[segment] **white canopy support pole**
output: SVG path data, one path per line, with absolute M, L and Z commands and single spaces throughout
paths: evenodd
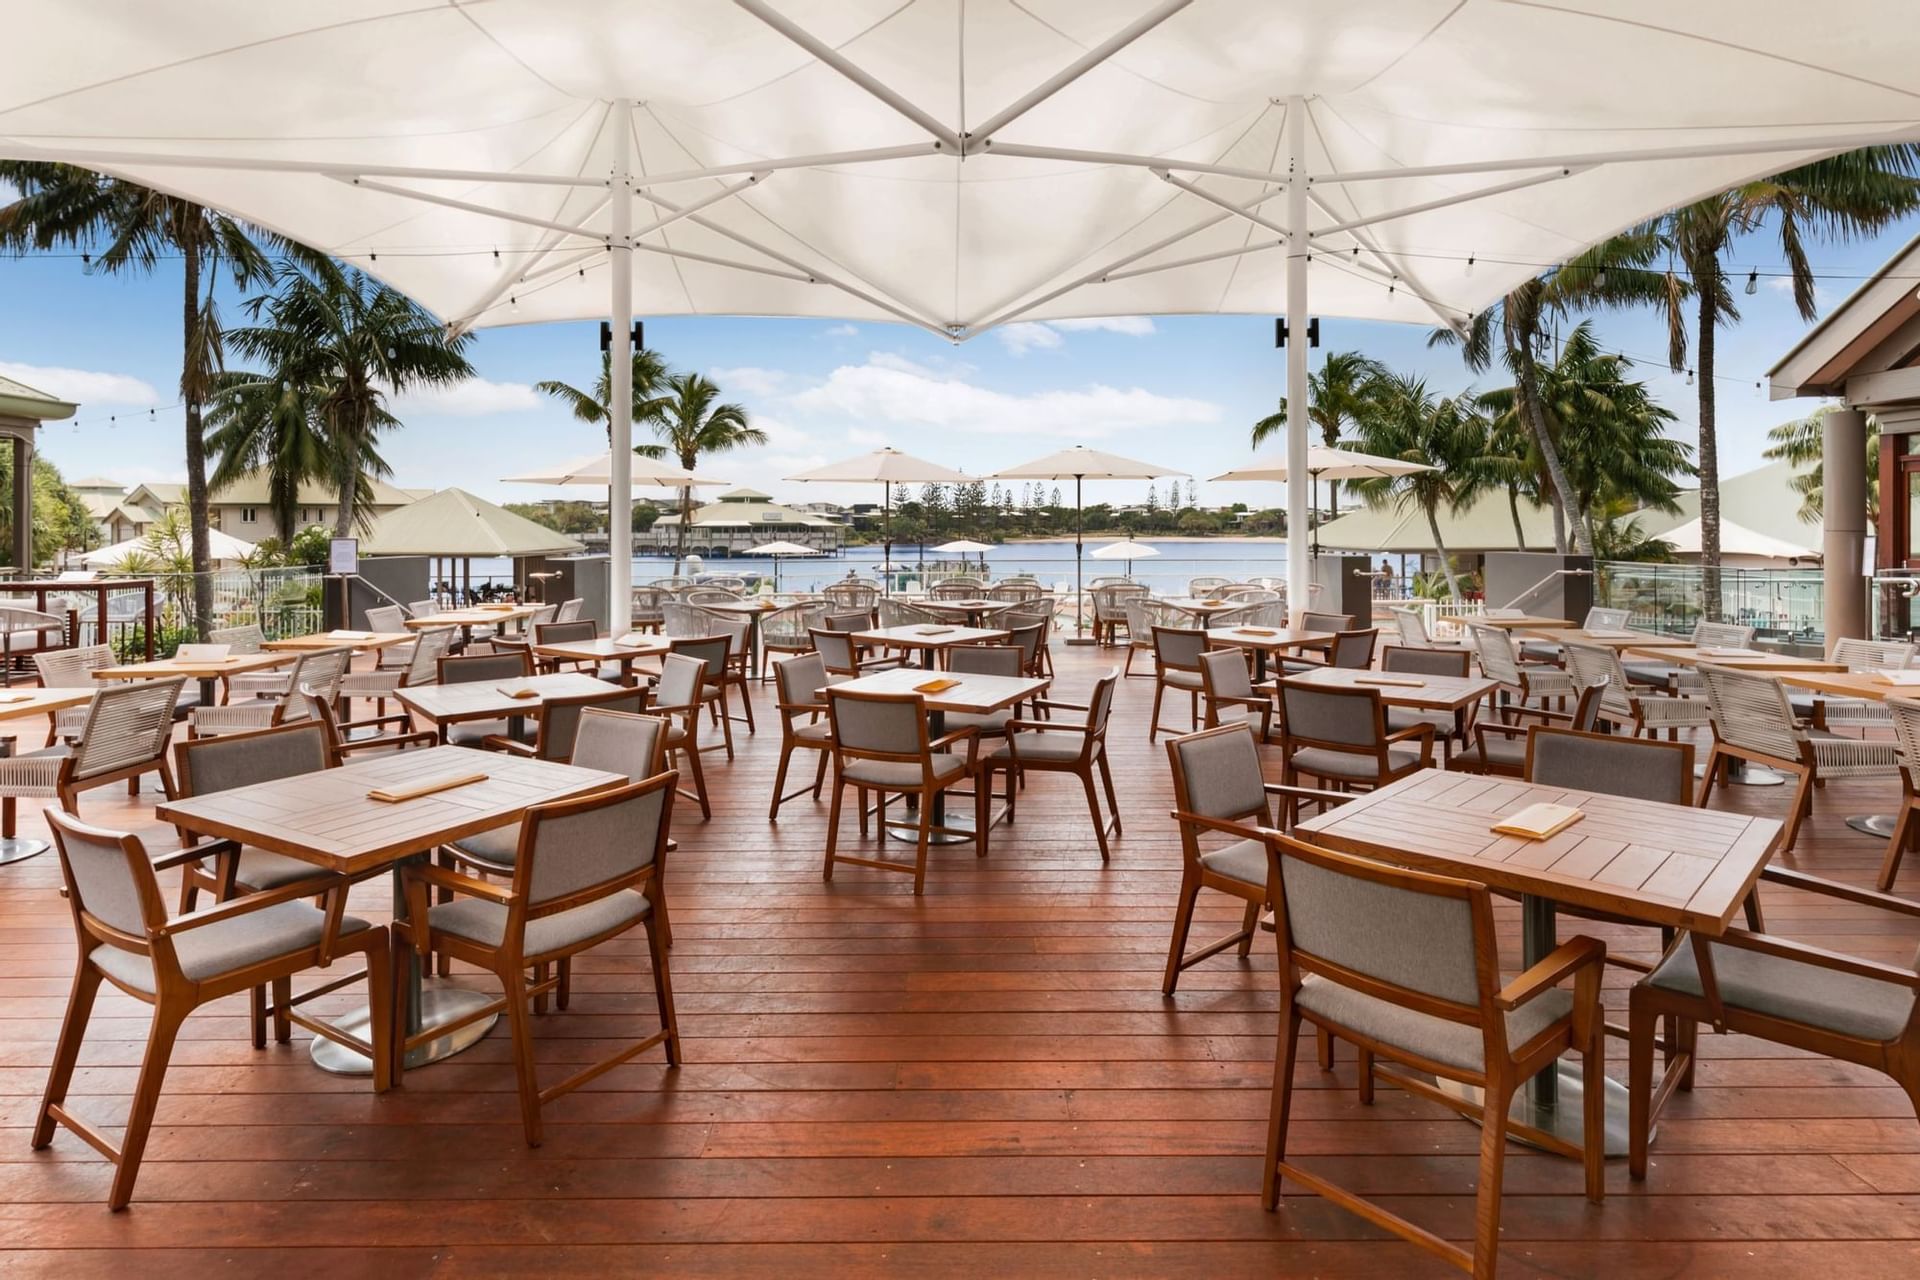
M 1287 374 L 1287 460 L 1289 480 L 1287 502 L 1287 577 L 1290 614 L 1295 621 L 1310 601 L 1309 527 L 1310 523 L 1308 471 L 1309 422 L 1308 353 L 1309 304 L 1308 273 L 1311 248 L 1307 235 L 1292 236 L 1287 246 L 1286 311 L 1289 334 L 1285 351 Z M 1297 96 L 1289 99 L 1284 123 L 1290 173 L 1295 177 L 1286 187 L 1288 224 L 1304 231 L 1308 226 L 1307 184 L 1299 178 L 1306 172 L 1306 100 Z
M 1284 185 L 1287 178 L 1264 169 L 1185 160 L 1171 157 L 989 141 L 978 148 L 978 153 L 1014 158 L 1049 160 L 1090 165 L 1140 168 L 1234 178 L 1270 185 Z
M 1564 179 L 1588 172 L 1592 166 L 1560 168 L 1550 173 L 1534 175 L 1417 204 L 1394 209 L 1383 213 L 1349 220 L 1308 232 L 1312 237 L 1324 237 L 1510 192 Z
M 1083 55 L 974 129 L 965 137 L 965 145 L 969 153 L 988 144 L 997 132 L 1025 114 L 1191 4 L 1194 0 L 1165 0 L 1162 4 L 1087 51 Z
M 577 225 L 503 210 L 480 204 L 420 191 L 368 178 L 327 175 L 347 184 L 363 189 L 420 201 L 426 203 L 583 238 L 598 241 L 607 239 L 599 233 L 586 230 Z
M 762 173 L 795 168 L 816 168 L 873 163 L 953 153 L 938 141 L 879 148 L 870 148 L 723 164 L 691 169 L 665 172 L 636 178 L 634 185 L 637 190 L 749 173 Z
M 1262 240 L 1228 249 L 1176 259 L 1121 271 L 1109 271 L 1099 283 L 1108 283 L 1211 262 L 1236 258 L 1284 247 L 1285 240 Z
M 631 154 L 625 125 L 632 105 L 623 99 L 613 104 L 621 126 L 613 130 L 612 202 L 610 207 L 611 341 L 610 349 L 609 586 L 608 634 L 618 638 L 630 629 L 632 604 L 632 399 L 632 234 Z
M 510 272 L 470 310 L 449 324 L 449 331 L 456 337 L 471 328 L 472 322 L 514 291 L 533 287 L 536 283 L 578 268 L 579 264 L 605 251 L 603 245 L 580 250 L 540 271 L 540 265 L 562 244 L 562 238 L 555 237 L 540 249 L 516 272 Z M 607 203 L 601 199 L 584 217 L 590 218 L 597 216 Z
M 737 5 L 809 53 L 823 64 L 832 69 L 958 153 L 962 145 L 958 133 L 853 63 L 833 47 L 771 8 L 761 0 L 733 0 Z
M 1344 256 L 1333 250 L 1323 252 L 1322 261 L 1350 272 L 1368 275 L 1392 285 L 1402 284 L 1433 313 L 1442 326 L 1464 335 L 1468 313 L 1440 301 L 1427 290 L 1410 268 L 1393 260 L 1365 228 L 1358 228 L 1348 232 L 1359 250 L 1378 260 L 1379 265 Z M 1309 193 L 1309 204 L 1327 217 L 1338 217 L 1323 197 Z
M 1254 212 L 1251 204 L 1244 205 L 1235 203 L 1200 187 L 1195 182 L 1181 178 L 1164 169 L 1153 170 L 1160 179 L 1207 202 L 1266 229 L 1284 238 L 1290 237 L 1287 228 Z M 1287 188 L 1298 185 L 1304 190 L 1304 184 L 1290 183 Z

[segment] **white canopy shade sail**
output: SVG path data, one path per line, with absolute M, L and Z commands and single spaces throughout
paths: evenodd
M 1088 553 L 1091 558 L 1106 560 L 1129 560 L 1156 556 L 1161 553 L 1151 545 L 1129 540 L 1121 540 L 1101 545 Z
M 82 563 L 98 568 L 107 568 L 119 565 L 130 557 L 137 559 L 152 559 L 154 554 L 145 537 L 137 537 L 97 549 L 81 557 Z M 209 530 L 210 556 L 214 562 L 234 562 L 241 561 L 255 552 L 255 545 L 225 533 L 216 527 Z
M 1721 554 L 1728 556 L 1788 560 L 1821 558 L 1821 552 L 1816 548 L 1796 544 L 1724 519 L 1720 523 Z M 1701 550 L 1701 521 L 1698 517 L 1654 536 L 1670 545 L 1676 553 L 1684 555 L 1699 555 Z
M 967 539 L 958 539 L 933 547 L 932 550 L 942 553 L 963 554 L 985 553 L 993 549 L 991 545 Z
M 1555 3 L 1369 0 L 1340 4 L 1234 0 L 521 0 L 423 5 L 410 0 L 92 0 L 88 4 L 0 0 L 10 71 L 0 98 L 0 156 L 86 164 L 230 211 L 368 269 L 460 327 L 607 317 L 614 333 L 612 446 L 629 446 L 627 337 L 631 315 L 778 315 L 903 321 L 959 341 L 1011 322 L 1151 313 L 1310 313 L 1458 327 L 1516 285 L 1621 227 L 1733 183 L 1861 145 L 1920 137 L 1920 30 L 1903 0 L 1559 0 Z M 1289 458 L 1304 468 L 1307 353 L 1299 340 L 1288 351 Z M 627 568 L 619 555 L 609 581 L 616 625 L 626 616 Z M 1289 543 L 1289 580 L 1305 598 L 1306 550 Z M 625 504 L 612 503 L 613 544 L 630 536 Z M 1305 523 L 1305 494 L 1289 493 L 1291 528 Z
M 1187 472 L 1137 460 L 1083 446 L 1074 446 L 995 473 L 994 479 L 1152 479 L 1171 476 L 1187 476 Z
M 1306 473 L 1313 478 L 1348 479 L 1395 477 L 1438 469 L 1431 465 L 1336 448 L 1313 446 L 1307 450 Z M 1286 482 L 1290 473 L 1287 459 L 1281 455 L 1271 455 L 1211 478 L 1215 482 Z
M 569 461 L 555 467 L 503 478 L 503 483 L 555 486 L 580 486 L 607 489 L 611 483 L 612 453 L 608 452 Z M 631 483 L 634 488 L 679 488 L 726 485 L 729 481 L 704 477 L 668 462 L 633 455 L 630 462 Z

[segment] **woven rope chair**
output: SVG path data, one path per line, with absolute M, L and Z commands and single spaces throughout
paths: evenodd
M 100 644 L 34 654 L 34 661 L 42 687 L 68 689 L 97 688 L 101 683 L 91 677 L 91 672 L 114 664 L 115 658 L 110 646 Z M 52 746 L 57 741 L 77 742 L 88 714 L 88 707 L 76 707 L 50 714 L 48 734 L 45 745 Z
M 1502 628 L 1469 622 L 1468 626 L 1483 674 L 1501 685 L 1499 692 L 1502 701 L 1516 694 L 1522 707 L 1530 706 L 1537 697 L 1543 704 L 1547 698 L 1564 699 L 1569 696 L 1577 696 L 1579 686 L 1568 672 L 1552 667 L 1522 665 L 1510 634 Z
M 56 798 L 66 812 L 77 815 L 79 793 L 125 779 L 136 789 L 141 774 L 158 772 L 164 794 L 170 799 L 176 792 L 166 753 L 173 726 L 173 716 L 185 679 L 176 677 L 101 688 L 91 700 L 76 745 L 58 744 L 20 755 L 0 759 L 0 835 L 10 839 L 16 835 L 16 801 L 22 798 Z
M 310 706 L 304 698 L 284 696 L 276 699 L 256 699 L 248 702 L 212 707 L 194 707 L 189 713 L 189 731 L 193 737 L 207 737 L 228 733 L 247 732 L 306 719 L 310 713 Z M 352 655 L 345 647 L 301 653 L 288 671 L 289 688 L 305 688 L 330 701 L 338 697 L 340 684 Z
M 1572 643 L 1565 646 L 1567 668 L 1580 688 L 1603 686 L 1598 720 L 1626 727 L 1630 736 L 1658 737 L 1662 728 L 1670 740 L 1678 740 L 1679 731 L 1710 727 L 1711 719 L 1706 701 L 1699 698 L 1657 696 L 1639 692 L 1630 684 L 1617 651 L 1609 647 Z

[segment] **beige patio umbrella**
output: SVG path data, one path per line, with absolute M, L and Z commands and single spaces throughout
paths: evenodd
M 775 592 L 780 590 L 780 568 L 782 559 L 791 556 L 812 556 L 820 554 L 817 549 L 789 541 L 778 540 L 749 548 L 746 554 L 765 556 L 772 558 L 775 566 Z
M 891 494 L 894 483 L 972 483 L 973 477 L 886 446 L 870 452 L 787 477 L 792 482 L 878 483 L 883 486 L 883 566 L 891 567 Z M 890 593 L 890 576 L 883 573 L 883 587 Z
M 611 484 L 612 451 L 607 452 L 572 460 L 553 467 L 503 478 L 504 483 L 557 486 L 580 486 L 607 489 Z M 630 463 L 632 487 L 683 488 L 724 485 L 732 482 L 701 476 L 668 462 L 648 458 L 635 454 Z
M 1326 446 L 1312 446 L 1307 451 L 1306 471 L 1313 485 L 1313 505 L 1317 510 L 1317 486 L 1321 477 L 1337 480 L 1394 477 L 1439 469 L 1431 465 Z M 1215 482 L 1286 482 L 1290 475 L 1285 455 L 1271 455 L 1212 478 Z M 1320 549 L 1319 532 L 1316 526 L 1312 531 L 1312 553 L 1316 558 Z
M 1189 473 L 1082 446 L 1075 446 L 996 473 L 995 479 L 1073 479 L 1076 519 L 1075 637 L 1068 643 L 1089 643 L 1084 635 L 1082 493 L 1082 480 L 1087 479 L 1155 479 L 1168 476 L 1185 476 Z
M 1132 561 L 1137 558 L 1147 558 L 1160 555 L 1158 549 L 1148 544 L 1127 539 L 1101 545 L 1088 554 L 1093 558 L 1101 560 L 1125 560 L 1128 576 L 1132 574 Z

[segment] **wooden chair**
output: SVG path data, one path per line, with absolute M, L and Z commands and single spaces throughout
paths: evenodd
M 1123 583 L 1104 586 L 1091 590 L 1094 615 L 1093 630 L 1095 643 L 1109 645 L 1118 643 L 1118 632 L 1125 627 L 1132 636 L 1127 602 L 1131 599 L 1148 599 L 1150 590 L 1143 584 Z
M 229 703 L 237 699 L 275 699 L 287 697 L 294 687 L 287 668 L 241 673 L 221 677 L 221 704 Z M 240 626 L 214 629 L 208 632 L 208 643 L 227 645 L 230 655 L 257 655 L 263 652 L 266 639 L 263 629 L 257 623 Z
M 1500 683 L 1497 700 L 1503 704 L 1516 695 L 1522 707 L 1531 706 L 1537 698 L 1543 706 L 1548 698 L 1556 699 L 1558 710 L 1564 711 L 1566 697 L 1577 697 L 1579 687 L 1573 675 L 1562 669 L 1548 665 L 1522 664 L 1511 636 L 1505 629 L 1469 621 L 1467 626 L 1484 675 Z
M 647 695 L 642 689 L 622 688 L 577 695 L 544 699 L 535 739 L 531 744 L 503 735 L 489 736 L 481 744 L 488 749 L 567 764 L 573 758 L 576 738 L 584 712 L 591 708 L 630 714 L 642 713 Z
M 811 790 L 814 800 L 819 801 L 833 750 L 830 726 L 825 718 L 827 709 L 822 691 L 830 681 L 823 657 L 817 652 L 788 658 L 774 665 L 781 733 L 780 749 L 769 812 L 769 822 L 777 821 L 779 809 L 784 802 Z M 794 750 L 807 749 L 818 753 L 815 777 L 811 786 L 801 786 L 789 794 L 783 790 Z
M 1163 995 L 1173 996 L 1180 972 L 1233 946 L 1243 960 L 1249 955 L 1260 911 L 1269 902 L 1266 861 L 1261 832 L 1273 824 L 1272 797 L 1290 798 L 1303 794 L 1317 798 L 1319 794 L 1265 781 L 1252 727 L 1244 721 L 1173 738 L 1167 743 L 1175 807 L 1171 815 L 1180 830 L 1183 871 L 1162 987 Z M 1243 900 L 1245 918 L 1239 931 L 1190 953 L 1185 950 L 1200 890 L 1211 889 Z M 1227 843 L 1203 851 L 1202 838 L 1227 836 Z M 1337 804 L 1347 797 L 1335 795 L 1326 798 Z
M 670 725 L 663 748 L 669 763 L 678 754 L 692 780 L 692 792 L 682 788 L 679 793 L 699 803 L 703 821 L 711 819 L 711 809 L 700 756 L 701 750 L 698 741 L 700 713 L 705 705 L 707 664 L 698 658 L 681 653 L 669 653 L 664 660 L 661 673 L 651 693 L 648 709 L 651 714 L 665 718 Z
M 533 645 L 590 642 L 598 638 L 598 625 L 589 620 L 556 621 L 533 627 Z M 548 672 L 556 672 L 562 669 L 563 660 L 551 658 L 538 659 L 539 668 Z M 567 665 L 576 671 L 594 664 L 575 661 Z
M 19 798 L 55 798 L 66 812 L 77 816 L 80 793 L 124 780 L 137 789 L 139 777 L 151 771 L 159 775 L 164 795 L 172 799 L 176 790 L 166 751 L 172 732 L 174 709 L 185 681 L 182 676 L 106 687 L 95 692 L 76 745 L 59 744 L 19 755 L 0 758 L 0 835 L 10 839 L 16 835 L 16 805 Z
M 349 710 L 349 723 L 385 723 L 387 699 L 399 689 L 426 686 L 438 682 L 440 660 L 447 656 L 458 633 L 457 627 L 424 629 L 408 647 L 405 662 L 397 665 L 385 661 L 389 650 L 380 651 L 382 660 L 372 670 L 357 672 L 349 670 L 342 675 L 338 688 L 339 699 Z M 372 721 L 351 722 L 350 707 L 352 698 L 373 699 L 376 705 L 376 719 Z
M 1706 1022 L 1717 1032 L 1745 1035 L 1862 1066 L 1893 1077 L 1920 1118 L 1920 953 L 1906 967 L 1863 959 L 1754 930 L 1731 928 L 1718 938 L 1682 933 L 1651 974 L 1632 987 L 1629 997 L 1630 1177 L 1644 1180 L 1651 1127 L 1675 1092 L 1692 1090 L 1699 1023 Z M 1760 871 L 1761 880 L 1848 903 L 1876 907 L 1912 921 L 1920 918 L 1920 903 L 1774 866 Z M 1657 1087 L 1652 1076 L 1656 1027 L 1665 1018 L 1679 1019 L 1679 1053 L 1668 1062 Z
M 1330 666 L 1351 669 L 1366 669 L 1372 666 L 1374 652 L 1379 633 L 1376 628 L 1362 630 L 1344 629 L 1337 632 L 1321 658 L 1283 659 L 1280 664 L 1282 674 L 1297 674 Z
M 1472 743 L 1448 763 L 1450 769 L 1500 776 L 1524 777 L 1526 769 L 1527 739 L 1532 726 L 1518 722 L 1525 720 L 1590 732 L 1596 727 L 1606 683 L 1581 688 L 1573 713 L 1562 713 L 1539 708 L 1507 706 L 1501 710 L 1502 719 L 1497 721 L 1480 720 L 1474 724 Z
M 338 763 L 325 723 L 311 719 L 249 732 L 183 741 L 174 745 L 176 789 L 181 798 L 204 795 L 283 778 L 318 772 Z M 263 849 L 239 846 L 224 840 L 211 843 L 194 860 L 183 862 L 178 909 L 183 914 L 194 911 L 199 891 L 206 890 L 219 903 L 238 895 L 269 890 L 324 875 L 314 864 Z M 182 828 L 182 848 L 193 848 L 199 838 Z
M 533 676 L 534 670 L 530 652 L 524 648 L 485 654 L 444 656 L 438 659 L 436 681 L 440 684 L 495 682 L 510 683 Z M 457 722 L 440 726 L 441 740 L 450 745 L 480 747 L 487 738 L 509 734 L 510 720 L 504 717 L 489 720 Z M 532 728 L 524 728 L 522 733 L 531 734 Z
M 913 875 L 915 895 L 923 894 L 930 838 L 935 831 L 971 836 L 981 857 L 988 853 L 988 791 L 984 785 L 975 785 L 975 825 L 971 831 L 933 824 L 934 798 L 944 791 L 978 777 L 978 732 L 971 728 L 956 729 L 930 740 L 924 699 L 917 693 L 889 694 L 851 692 L 829 686 L 826 693 L 834 761 L 834 782 L 828 822 L 823 878 L 831 882 L 836 862 Z M 855 787 L 861 837 L 869 835 L 866 791 L 876 792 L 879 839 L 888 839 L 888 796 L 905 795 L 918 802 L 916 857 L 911 866 L 879 857 L 859 857 L 836 852 L 843 794 L 848 786 Z M 965 744 L 965 755 L 954 754 L 950 749 Z
M 1218 727 L 1224 719 L 1257 721 L 1257 738 L 1263 743 L 1269 741 L 1272 721 L 1274 683 L 1269 681 L 1257 686 L 1252 683 L 1246 652 L 1237 648 L 1222 648 L 1201 654 L 1200 665 L 1205 728 Z
M 1570 642 L 1561 649 L 1568 670 L 1581 688 L 1598 686 L 1603 689 L 1598 716 L 1600 721 L 1625 727 L 1629 735 L 1655 737 L 1665 728 L 1670 742 L 1678 740 L 1679 731 L 1710 727 L 1711 719 L 1706 699 L 1681 696 L 1664 696 L 1635 691 L 1616 651 L 1607 647 Z
M 114 665 L 116 660 L 110 645 L 98 644 L 33 654 L 33 658 L 42 688 L 99 689 L 102 683 L 90 676 L 92 671 Z M 51 747 L 60 741 L 77 742 L 88 714 L 88 708 L 83 706 L 49 713 L 46 746 Z
M 1204 629 L 1155 626 L 1150 627 L 1151 642 L 1155 661 L 1155 688 L 1149 723 L 1149 742 L 1153 742 L 1161 728 L 1160 713 L 1163 696 L 1169 687 L 1190 697 L 1190 728 L 1197 729 L 1202 725 L 1198 706 L 1205 686 L 1200 661 L 1208 647 L 1208 636 Z
M 196 706 L 188 712 L 189 736 L 197 738 L 234 733 L 244 733 L 309 718 L 312 704 L 307 698 L 294 696 L 293 690 L 310 687 L 320 697 L 332 702 L 338 695 L 340 682 L 351 660 L 352 650 L 343 647 L 299 653 L 285 674 L 286 686 L 282 692 L 219 706 Z
M 1384 646 L 1380 652 L 1380 668 L 1383 672 L 1464 678 L 1469 675 L 1472 654 L 1463 648 L 1432 648 L 1401 646 Z M 1442 749 L 1443 763 L 1450 764 L 1455 744 L 1465 750 L 1472 733 L 1474 716 L 1470 707 L 1464 714 L 1451 711 L 1423 711 L 1411 708 L 1389 706 L 1386 711 L 1388 730 L 1398 731 L 1420 723 L 1430 724 Z
M 813 653 L 814 645 L 810 633 L 814 628 L 823 626 L 831 607 L 827 602 L 802 600 L 784 606 L 766 615 L 761 622 L 761 680 L 767 679 L 767 670 L 775 654 L 788 655 Z
M 1006 819 L 1011 826 L 1016 816 L 1016 778 L 1031 772 L 1070 773 L 1080 778 L 1103 864 L 1109 860 L 1109 829 L 1116 840 L 1122 833 L 1122 823 L 1107 756 L 1106 737 L 1114 691 L 1120 676 L 1118 669 L 1109 669 L 1095 684 L 1086 705 L 1048 701 L 1048 710 L 1081 713 L 1078 722 L 1066 718 L 1037 720 L 1011 719 L 1004 723 L 1003 740 L 981 755 L 981 789 L 990 796 L 995 770 L 1007 772 Z M 1093 781 L 1097 769 L 1112 820 L 1103 819 Z
M 948 652 L 946 671 L 955 674 L 975 674 L 1017 678 L 1031 675 L 1030 656 L 1015 644 L 959 646 Z M 1010 723 L 1017 713 L 1016 707 L 986 713 L 948 712 L 944 718 L 948 730 L 970 727 L 978 732 L 983 746 L 1005 740 Z
M 1490 892 L 1482 885 L 1332 853 L 1269 831 L 1261 840 L 1274 895 L 1281 998 L 1262 1195 L 1270 1212 L 1278 1207 L 1283 1179 L 1290 1178 L 1330 1201 L 1480 1278 L 1496 1272 L 1504 1160 L 1509 1135 L 1583 1162 L 1587 1199 L 1598 1204 L 1604 1197 L 1604 1049 L 1599 1002 L 1604 946 L 1592 938 L 1574 937 L 1503 987 Z M 1288 1159 L 1287 1146 L 1296 1052 L 1303 1021 L 1359 1048 L 1359 1102 L 1372 1105 L 1376 1077 L 1476 1120 L 1481 1128 L 1472 1250 L 1462 1248 Z M 1584 1147 L 1509 1118 L 1510 1103 L 1527 1079 L 1571 1050 L 1582 1056 Z M 1471 1102 L 1428 1082 L 1425 1075 L 1482 1089 L 1484 1104 Z
M 1517 651 L 1522 661 L 1565 666 L 1564 646 L 1546 639 L 1530 638 L 1518 642 Z M 1580 625 L 1586 631 L 1626 630 L 1631 614 L 1631 609 L 1595 606 L 1589 609 Z
M 809 632 L 815 651 L 821 656 L 826 672 L 831 676 L 848 679 L 878 671 L 892 669 L 902 665 L 899 659 L 892 657 L 863 657 L 848 631 L 835 625 L 824 629 L 816 628 Z M 831 624 L 838 620 L 836 616 L 831 616 L 826 620 Z
M 1920 807 L 1920 702 L 1907 698 L 1887 698 L 1886 705 L 1894 735 L 1902 795 L 1900 809 L 1882 863 L 1877 882 L 1880 891 L 1891 892 L 1904 855 L 1920 836 L 1920 825 L 1916 824 L 1916 809 Z
M 138 837 L 81 824 L 65 814 L 48 813 L 80 953 L 71 993 L 30 1144 L 37 1151 L 50 1146 L 58 1124 L 70 1129 L 117 1166 L 107 1204 L 118 1211 L 130 1201 L 176 1039 L 187 1016 L 203 1004 L 258 987 L 285 984 L 300 971 L 326 967 L 340 954 L 365 954 L 372 1042 L 363 1041 L 324 1022 L 289 1011 L 287 1021 L 367 1055 L 373 1063 L 373 1089 L 383 1093 L 391 1084 L 392 1047 L 388 1042 L 393 994 L 387 929 L 344 914 L 344 886 L 326 875 L 168 919 L 155 872 L 202 854 L 188 849 L 153 860 Z M 101 981 L 154 1008 L 152 1020 L 123 1135 L 119 1144 L 67 1109 L 66 1100 Z M 299 900 L 318 892 L 329 894 L 325 911 Z
M 1359 785 L 1370 790 L 1432 765 L 1433 726 L 1422 722 L 1397 731 L 1389 730 L 1379 688 L 1367 687 L 1334 687 L 1284 679 L 1278 684 L 1285 785 L 1297 787 L 1300 774 L 1312 776 L 1342 792 Z M 1290 825 L 1298 804 L 1289 801 L 1287 816 Z
M 698 699 L 722 730 L 724 750 L 729 761 L 735 758 L 731 730 L 732 717 L 729 708 L 729 691 L 735 684 L 730 658 L 733 640 L 723 633 L 696 637 L 678 637 L 670 640 L 670 653 L 700 661 L 703 669 L 703 677 Z M 743 698 L 748 696 L 747 685 L 743 681 L 739 685 Z
M 424 958 L 440 953 L 485 969 L 501 981 L 502 995 L 446 1025 L 395 1038 L 389 1050 L 397 1079 L 408 1050 L 466 1024 L 504 1012 L 510 1029 L 524 1132 L 528 1145 L 538 1147 L 543 1139 L 541 1107 L 656 1045 L 664 1045 L 668 1066 L 680 1066 L 681 1052 L 672 998 L 665 933 L 667 908 L 663 880 L 677 774 L 669 772 L 575 800 L 532 806 L 523 818 L 510 884 L 500 886 L 435 865 L 408 865 L 402 874 L 409 915 L 395 924 L 396 940 Z M 534 1055 L 530 1002 L 560 990 L 561 978 L 546 974 L 581 952 L 625 933 L 638 924 L 646 929 L 660 1029 L 550 1086 L 540 1087 Z M 455 900 L 429 906 L 429 888 L 451 890 Z
M 657 633 L 662 629 L 664 619 L 663 606 L 672 599 L 671 591 L 662 587 L 650 585 L 634 587 L 631 596 L 632 603 L 630 627 L 634 631 Z
M 1697 668 L 1705 686 L 1715 735 L 1698 804 L 1707 808 L 1714 787 L 1734 760 L 1744 760 L 1790 773 L 1798 779 L 1779 852 L 1793 849 L 1801 823 L 1811 812 L 1814 789 L 1825 780 L 1844 777 L 1894 778 L 1900 771 L 1894 742 L 1845 738 L 1827 731 L 1806 729 L 1797 722 L 1780 682 L 1771 676 L 1703 663 Z
M 1805 689 L 1789 689 L 1789 701 L 1797 716 L 1810 720 L 1812 727 L 1825 729 L 1838 727 L 1885 728 L 1889 726 L 1890 714 L 1884 701 L 1862 698 L 1848 698 Z M 1870 640 L 1850 637 L 1837 637 L 1828 645 L 1828 661 L 1844 665 L 1849 672 L 1871 672 L 1905 670 L 1911 665 L 1917 646 L 1911 641 Z

